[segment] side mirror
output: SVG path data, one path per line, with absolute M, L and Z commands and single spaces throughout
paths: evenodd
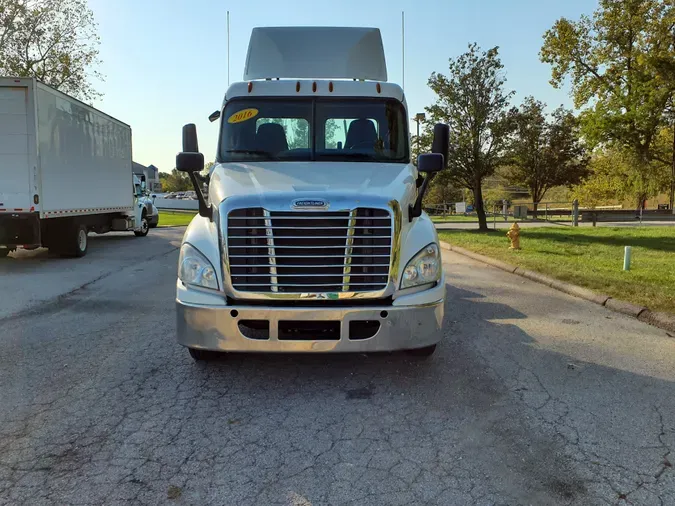
M 443 157 L 443 168 L 447 167 L 447 158 L 449 150 L 449 126 L 446 124 L 439 123 L 434 126 L 434 133 L 431 152 L 434 154 L 441 154 Z
M 194 124 L 188 124 L 183 127 L 182 134 L 182 139 L 183 151 L 176 156 L 176 166 L 177 170 L 185 172 L 197 172 L 203 170 L 204 166 L 204 156 L 199 151 L 197 138 L 196 127 Z
M 183 151 L 176 156 L 176 169 L 183 172 L 187 172 L 195 190 L 199 204 L 199 212 L 200 216 L 212 219 L 212 210 L 205 197 L 197 178 L 197 173 L 204 169 L 204 156 L 199 151 L 195 124 L 188 124 L 183 127 L 182 136 Z
M 187 124 L 183 127 L 182 134 L 182 147 L 183 152 L 197 153 L 199 152 L 197 136 L 196 128 L 196 124 Z
M 443 170 L 445 166 L 444 155 L 437 153 L 431 153 L 427 154 L 422 154 L 418 156 L 418 162 L 417 166 L 419 172 L 430 174 L 439 172 Z
M 180 152 L 176 157 L 176 166 L 177 170 L 185 172 L 201 172 L 204 168 L 204 157 L 202 153 L 190 152 Z
M 414 204 L 409 206 L 408 218 L 411 223 L 414 218 L 421 216 L 422 212 L 422 201 L 434 176 L 446 167 L 449 148 L 449 125 L 439 123 L 434 126 L 434 136 L 432 146 L 432 153 L 428 154 L 423 154 L 418 157 L 418 171 L 423 172 L 427 174 L 419 186 L 416 200 Z
M 214 111 L 211 115 L 208 116 L 209 121 L 212 122 L 213 122 L 219 119 L 221 114 L 220 110 L 216 110 L 218 111 Z

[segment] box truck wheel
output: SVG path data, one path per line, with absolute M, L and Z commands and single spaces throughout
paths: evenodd
M 194 348 L 188 348 L 189 353 L 193 360 L 198 361 L 206 361 L 215 358 L 220 354 L 207 350 L 198 349 Z
M 7 257 L 10 252 L 10 249 L 5 247 L 0 247 L 0 258 L 2 258 Z
M 140 230 L 138 230 L 134 231 L 134 234 L 138 237 L 143 237 L 147 236 L 149 229 L 149 225 L 146 213 L 145 214 L 145 210 L 142 215 L 141 222 Z
M 86 255 L 88 247 L 88 230 L 85 225 L 74 222 L 69 228 L 68 234 L 65 239 L 66 243 L 64 253 L 69 256 L 78 257 L 82 257 Z
M 424 358 L 429 357 L 435 352 L 437 345 L 432 345 L 426 347 L 414 349 L 406 350 L 407 354 L 414 357 Z

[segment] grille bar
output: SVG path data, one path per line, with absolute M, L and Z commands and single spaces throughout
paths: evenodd
M 269 274 L 252 274 L 246 273 L 248 274 L 233 274 L 232 277 L 269 277 Z M 388 275 L 386 273 L 378 274 L 369 274 L 359 273 L 357 274 L 352 274 L 352 276 L 365 276 L 384 277 Z M 326 274 L 303 274 L 302 277 L 324 277 Z M 285 274 L 276 274 L 276 277 L 297 276 L 297 274 Z
M 285 255 L 284 258 L 326 258 L 326 255 L 316 255 L 312 256 L 308 255 Z M 351 258 L 363 257 L 366 258 L 388 258 L 391 256 L 387 254 L 381 255 L 351 255 Z M 229 258 L 251 258 L 251 255 L 229 255 Z M 270 258 L 270 255 L 255 255 L 255 258 Z
M 295 268 L 328 268 L 361 267 L 389 267 L 389 264 L 353 264 L 331 265 L 326 264 L 320 265 L 286 265 L 285 263 L 284 267 Z M 234 265 L 230 266 L 234 268 L 250 267 L 265 268 L 269 267 L 269 263 L 264 264 L 256 264 Z M 319 257 L 302 257 L 305 258 L 323 258 L 323 256 Z
M 229 230 L 251 230 L 264 229 L 285 230 L 312 230 L 314 227 L 269 227 L 265 226 L 255 227 L 229 226 Z M 321 229 L 324 230 L 338 230 L 361 229 L 376 229 L 389 230 L 392 228 L 389 226 L 356 226 L 344 227 L 326 226 L 322 226 Z
M 326 221 L 344 219 L 344 217 L 349 215 L 349 213 L 344 213 L 345 216 L 328 216 L 323 217 L 309 216 L 302 216 L 301 213 L 307 214 L 306 212 L 302 212 L 291 216 L 287 216 L 275 214 L 273 219 L 276 221 L 282 219 L 291 219 L 296 221 L 317 220 L 321 220 Z M 378 220 L 387 222 L 391 219 L 388 217 L 377 217 L 373 218 L 367 217 L 360 217 L 358 216 L 354 219 L 362 219 L 371 221 Z M 250 218 L 246 217 L 243 217 L 231 216 L 227 219 L 232 220 L 246 220 Z
M 312 236 L 313 239 L 338 239 L 347 240 L 353 237 L 353 234 L 349 234 L 345 236 Z M 385 239 L 389 240 L 390 236 L 387 235 L 383 236 L 374 236 L 368 235 L 368 239 Z M 283 239 L 307 239 L 308 236 L 283 236 Z M 251 236 L 230 236 L 230 239 L 249 239 Z
M 388 209 L 357 208 L 350 211 L 270 211 L 260 208 L 235 209 L 229 213 L 227 224 L 227 245 L 229 269 L 233 288 L 245 292 L 305 293 L 350 292 L 377 292 L 386 288 L 389 281 L 392 241 L 392 220 Z
M 264 286 L 268 287 L 272 286 L 295 287 L 321 287 L 344 286 L 372 286 L 372 283 L 353 283 L 331 284 L 285 284 L 257 283 L 247 283 L 245 284 L 239 284 L 239 286 Z

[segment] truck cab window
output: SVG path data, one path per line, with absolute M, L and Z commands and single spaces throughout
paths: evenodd
M 227 104 L 222 118 L 220 162 L 277 161 L 335 161 L 366 162 L 371 161 L 409 163 L 406 121 L 402 103 L 392 99 L 366 98 L 348 98 L 332 99 L 307 97 L 302 99 L 260 99 L 250 98 L 234 100 Z

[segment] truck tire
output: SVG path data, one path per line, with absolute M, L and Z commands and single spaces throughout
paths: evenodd
M 149 229 L 149 225 L 147 217 L 147 215 L 143 212 L 141 220 L 141 226 L 139 231 L 134 231 L 134 234 L 138 237 L 143 237 L 147 236 Z
M 199 349 L 193 348 L 188 348 L 189 353 L 192 358 L 197 362 L 202 361 L 206 361 L 215 358 L 216 353 L 206 350 Z
M 65 253 L 69 256 L 78 257 L 82 257 L 86 255 L 88 248 L 88 231 L 85 225 L 74 223 L 68 236 L 67 241 L 67 245 Z
M 0 258 L 4 258 L 7 257 L 10 252 L 10 249 L 8 248 L 0 248 Z
M 427 358 L 431 356 L 435 352 L 437 345 L 433 345 L 421 348 L 406 350 L 406 353 L 411 356 L 421 358 Z

